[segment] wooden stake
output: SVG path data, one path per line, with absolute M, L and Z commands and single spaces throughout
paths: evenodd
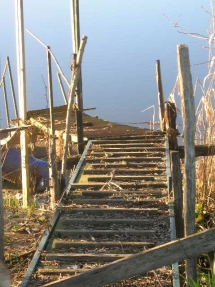
M 26 104 L 26 80 L 25 57 L 24 33 L 23 1 L 24 0 L 15 0 L 16 8 L 15 7 L 16 17 L 16 35 L 17 57 L 18 83 L 19 103 L 19 113 L 20 117 L 24 123 L 27 119 Z M 29 180 L 28 157 L 28 146 L 27 131 L 23 129 L 20 133 L 21 158 L 22 181 L 23 203 L 23 208 L 27 208 L 29 201 Z
M 177 56 L 179 79 L 180 97 L 181 99 L 182 115 L 184 130 L 185 161 L 184 184 L 184 208 L 184 230 L 185 236 L 195 233 L 195 202 L 196 194 L 195 171 L 195 112 L 193 90 L 192 79 L 190 69 L 189 51 L 187 46 L 183 45 L 177 45 Z M 186 266 L 187 279 L 197 281 L 197 261 L 195 257 L 187 259 Z
M 165 131 L 165 127 L 164 112 L 165 109 L 164 104 L 164 99 L 163 90 L 162 81 L 160 65 L 160 60 L 157 60 L 156 63 L 156 77 L 158 93 L 158 99 L 159 111 L 160 127 L 161 131 Z
M 74 74 L 72 74 L 71 85 L 69 91 L 67 110 L 66 121 L 65 137 L 64 142 L 63 152 L 62 163 L 61 175 L 63 178 L 65 173 L 66 167 L 66 161 L 68 153 L 68 148 L 69 136 L 72 123 L 72 106 L 74 102 L 74 98 L 79 77 L 80 77 L 80 69 L 84 51 L 85 46 L 87 41 L 87 37 L 85 36 L 83 36 L 79 51 L 77 57 L 77 63 L 76 70 Z
M 59 198 L 58 179 L 57 175 L 56 158 L 56 144 L 55 131 L 54 122 L 53 101 L 53 95 L 52 78 L 51 57 L 50 53 L 50 48 L 51 47 L 47 46 L 47 57 L 48 77 L 48 89 L 49 93 L 50 111 L 50 125 L 51 135 L 50 140 L 49 161 L 49 186 L 51 197 L 51 208 L 53 209 L 55 206 L 56 202 Z

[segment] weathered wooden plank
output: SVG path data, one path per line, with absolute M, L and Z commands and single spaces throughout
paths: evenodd
M 38 274 L 43 275 L 59 275 L 57 274 L 66 275 L 74 275 L 84 272 L 91 270 L 89 269 L 70 268 L 55 268 L 45 267 L 43 268 L 39 268 L 37 272 Z
M 60 208 L 68 210 L 67 211 L 67 213 L 73 214 L 82 212 L 80 213 L 95 214 L 100 214 L 111 213 L 113 214 L 118 213 L 116 214 L 125 213 L 134 213 L 132 214 L 139 213 L 146 214 L 146 215 L 150 214 L 154 214 L 158 212 L 158 208 L 118 208 L 77 208 L 73 207 L 72 210 L 70 206 L 63 206 Z
M 157 182 L 152 182 L 148 181 L 150 182 L 132 182 L 126 183 L 120 182 L 120 184 L 119 184 L 121 188 L 135 188 L 152 187 L 167 187 L 167 185 L 165 182 L 161 182 L 155 181 Z M 97 183 L 97 182 L 95 183 L 75 183 L 71 184 L 71 190 L 78 189 L 96 188 L 102 188 L 105 184 L 106 186 L 107 182 Z
M 88 150 L 90 151 L 102 152 L 115 152 L 126 151 L 130 152 L 145 151 L 154 152 L 163 151 L 163 152 L 165 151 L 165 147 L 153 147 L 155 146 L 149 147 L 131 147 L 125 147 L 128 145 L 121 147 L 116 147 L 114 144 L 114 147 L 110 147 L 108 148 L 102 147 L 95 149 L 92 148 Z
M 215 155 L 215 145 L 195 145 L 195 157 L 204 156 L 211 156 Z M 180 158 L 184 158 L 184 146 L 179 146 L 179 154 Z
M 124 168 L 117 168 L 115 171 L 115 173 L 116 175 L 121 174 L 157 174 L 165 173 L 166 171 L 167 170 L 163 168 L 157 169 L 159 168 L 149 169 L 142 169 L 136 168 L 138 169 Z M 104 169 L 85 169 L 83 172 L 83 174 L 89 175 L 92 174 L 109 174 L 114 171 L 112 170 L 114 169 L 106 168 Z
M 44 285 L 44 287 L 53 286 L 61 286 L 68 287 L 72 286 L 85 287 L 100 287 L 109 284 L 115 283 L 125 279 L 140 275 L 152 270 L 180 261 L 192 256 L 196 256 L 215 249 L 215 228 L 191 235 L 180 240 L 176 240 L 137 254 L 129 256 L 125 258 L 96 269 L 62 280 L 55 281 Z
M 157 157 L 150 157 L 152 156 L 144 157 L 127 157 L 129 156 L 121 157 L 103 157 L 102 159 L 100 158 L 91 158 L 88 156 L 85 160 L 86 163 L 91 162 L 96 163 L 101 162 L 101 159 L 104 162 L 117 162 L 115 161 L 124 162 L 147 162 L 154 161 L 159 162 L 163 161 L 163 158 L 159 156 Z
M 103 218 L 105 219 L 98 218 L 94 219 L 88 218 L 65 218 L 67 219 L 62 219 L 64 225 L 69 224 L 92 224 L 90 225 L 98 224 L 98 225 L 102 224 L 106 225 L 111 224 L 125 224 L 134 226 L 137 225 L 146 225 L 151 223 L 150 219 L 124 219 L 126 218 L 117 219 L 113 218 L 115 219 Z
M 78 254 L 72 253 L 46 253 L 45 256 L 46 260 L 50 261 L 53 260 L 67 262 L 95 262 L 99 263 L 110 262 L 123 258 L 125 258 L 127 254 L 107 254 L 103 253 L 97 254 L 93 254 L 87 253 L 89 254 L 84 254 L 76 253 Z
M 73 200 L 72 198 L 72 203 L 75 204 L 79 205 L 83 204 L 102 205 L 108 204 L 109 205 L 119 204 L 122 205 L 131 205 L 129 204 L 136 205 L 134 204 L 139 205 L 148 204 L 159 203 L 159 201 L 160 200 L 151 198 L 152 199 L 120 199 L 113 199 L 115 198 L 110 199 L 104 198 L 106 199 L 82 199 L 74 198 Z
M 80 229 L 69 229 L 71 230 L 65 229 L 57 229 L 57 227 L 54 231 L 54 234 L 60 236 L 73 236 L 77 235 L 79 236 L 83 235 L 96 236 L 105 236 L 124 235 L 143 236 L 150 236 L 155 234 L 156 230 L 142 230 L 128 229 L 122 230 L 118 229 L 114 230 L 94 230 L 88 229 L 84 230 Z
M 140 151 L 136 152 L 122 151 L 108 153 L 104 152 L 91 151 L 93 152 L 89 153 L 88 152 L 88 156 L 99 157 L 109 157 L 130 156 L 134 157 L 139 156 L 137 157 L 142 156 L 140 157 L 152 155 L 159 156 L 163 156 L 164 154 L 164 153 L 157 151 L 151 151 L 147 152 L 147 151 L 142 152 Z
M 162 146 L 162 143 L 154 143 L 146 142 L 132 143 L 126 142 L 128 143 L 114 143 L 114 147 L 120 148 L 129 147 L 158 147 Z M 108 148 L 113 147 L 113 144 L 109 143 L 105 144 L 106 143 L 97 145 L 96 141 L 95 143 L 93 143 L 92 147 L 96 146 L 97 147 L 99 146 L 101 148 Z
M 126 162 L 112 163 L 95 163 L 91 164 L 92 168 L 96 169 L 97 168 L 115 168 L 126 167 L 128 168 L 133 167 L 146 168 L 153 167 L 157 167 L 157 163 L 150 162 L 144 163 L 136 163 L 128 162 L 124 161 Z
M 101 242 L 95 241 L 75 241 L 59 239 L 54 239 L 52 246 L 54 248 L 60 248 L 77 247 L 94 249 L 95 248 L 101 248 L 105 247 L 108 248 L 112 248 L 116 247 L 121 248 L 131 247 L 136 248 L 142 248 L 146 246 L 150 247 L 154 247 L 155 244 L 152 242 L 143 242 L 145 241 L 139 242 L 127 242 L 119 241 L 121 242 L 111 241 L 105 241 Z
M 114 145 L 116 143 L 120 143 L 118 144 L 125 143 L 144 143 L 142 142 L 147 143 L 159 143 L 164 142 L 164 137 L 159 137 L 155 138 L 154 136 L 154 138 L 148 137 L 149 138 L 141 139 L 117 139 L 101 140 L 97 140 L 93 143 L 98 144 L 110 144 Z
M 113 179 L 113 180 L 118 181 L 143 181 L 141 180 L 148 181 L 153 181 L 155 180 L 154 176 L 147 175 L 149 176 L 141 175 L 124 175 L 126 176 L 120 175 L 115 175 Z M 109 181 L 112 177 L 109 175 L 98 175 L 94 176 L 92 175 L 87 176 L 88 182 L 104 182 Z
M 124 196 L 129 195 L 136 195 L 141 198 L 144 197 L 152 195 L 153 196 L 166 196 L 167 194 L 167 190 L 163 189 L 148 189 L 150 190 L 143 189 L 145 190 L 138 191 L 134 190 L 130 190 L 124 191 L 125 190 L 120 191 L 120 193 L 117 191 L 81 191 L 80 194 L 81 194 L 86 197 L 86 196 L 99 197 L 106 197 L 119 194 L 120 195 Z

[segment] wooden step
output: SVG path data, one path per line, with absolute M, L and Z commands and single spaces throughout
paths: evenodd
M 166 189 L 150 189 L 148 190 L 137 191 L 135 190 L 128 191 L 130 190 L 125 191 L 123 190 L 119 192 L 120 191 L 95 191 L 97 190 L 91 191 L 81 191 L 77 193 L 85 197 L 89 196 L 92 197 L 107 197 L 115 195 L 125 196 L 130 195 L 130 196 L 135 195 L 133 196 L 141 197 L 142 196 L 143 198 L 149 196 L 167 196 L 167 194 L 168 194 Z M 75 195 L 76 193 L 74 192 L 73 194 Z
M 105 144 L 98 144 L 95 142 L 96 143 L 92 143 L 92 149 L 95 148 L 99 147 L 100 148 L 109 148 L 113 147 L 113 148 L 115 147 L 120 148 L 129 147 L 133 148 L 131 147 L 158 147 L 163 146 L 163 143 L 152 143 L 148 142 L 130 143 L 126 142 L 128 143 L 121 143 L 107 144 L 103 143 Z
M 87 204 L 96 205 L 135 205 L 141 205 L 148 204 L 159 203 L 159 200 L 157 199 L 144 199 L 140 200 L 134 199 L 135 200 L 129 199 L 113 199 L 115 198 L 109 199 L 79 199 L 74 197 L 74 198 L 70 199 L 72 200 L 72 204 L 83 205 Z
M 155 246 L 154 242 L 142 241 L 144 242 L 133 242 L 113 241 L 99 241 L 101 242 L 95 241 L 73 241 L 71 240 L 57 239 L 58 238 L 54 239 L 52 246 L 52 248 L 75 248 L 79 247 L 83 249 L 84 248 L 92 249 L 99 248 L 116 248 L 114 247 L 121 248 L 133 247 L 136 248 L 153 247 Z
M 156 147 L 152 146 L 154 147 L 116 147 L 106 148 L 104 147 L 93 149 L 94 148 L 87 150 L 92 153 L 99 152 L 126 152 L 124 151 L 131 152 L 143 151 L 148 152 L 160 152 L 160 151 L 164 152 L 166 151 L 165 147 Z
M 85 272 L 90 270 L 91 269 L 81 268 L 73 268 L 68 266 L 68 268 L 59 268 L 49 267 L 39 268 L 37 272 L 40 275 L 72 275 L 80 274 L 81 272 Z M 78 265 L 73 265 L 76 266 Z
M 156 230 L 146 230 L 140 229 L 142 230 L 128 229 L 123 230 L 119 229 L 113 230 L 114 229 L 108 230 L 104 229 L 100 230 L 88 229 L 85 230 L 81 229 L 57 229 L 57 227 L 54 231 L 54 235 L 57 236 L 63 237 L 64 236 L 81 236 L 85 235 L 92 236 L 113 236 L 118 235 L 116 236 L 123 235 L 142 236 L 151 236 L 155 234 Z
M 97 225 L 110 225 L 114 224 L 114 225 L 118 224 L 123 225 L 123 224 L 127 225 L 136 226 L 140 226 L 144 225 L 144 226 L 149 224 L 152 222 L 148 219 L 133 219 L 127 218 L 115 219 L 98 218 L 94 219 L 87 218 L 81 219 L 83 218 L 63 218 L 58 222 L 62 221 L 65 225 L 77 224 L 81 224 Z
M 161 174 L 166 172 L 166 169 L 160 169 L 156 168 L 152 169 L 142 169 L 136 168 L 138 169 L 124 168 L 116 168 L 118 169 L 114 169 L 115 175 L 122 174 Z M 105 168 L 101 169 L 84 169 L 83 174 L 87 175 L 96 174 L 109 174 L 114 171 L 113 170 L 113 169 L 108 168 Z
M 90 254 L 85 254 L 61 253 L 46 253 L 45 256 L 46 260 L 50 261 L 53 260 L 57 261 L 70 262 L 70 264 L 79 262 L 94 262 L 98 263 L 111 262 L 120 259 L 124 258 L 124 257 L 132 254 Z
M 149 176 L 141 175 L 116 175 L 113 177 L 113 181 L 147 181 L 153 181 L 155 180 L 154 176 L 147 175 Z M 112 177 L 109 175 L 98 175 L 92 176 L 94 175 L 89 175 L 87 178 L 88 182 L 106 182 L 110 180 L 111 180 Z
M 123 161 L 125 162 L 113 163 L 95 163 L 91 164 L 91 166 L 93 169 L 100 168 L 119 168 L 124 167 L 128 168 L 132 167 L 145 168 L 155 168 L 157 167 L 157 163 L 150 162 L 142 163 L 135 163 L 129 162 Z
M 167 187 L 167 184 L 164 182 L 157 182 L 159 181 L 153 182 L 149 181 L 147 182 L 130 182 L 126 183 L 122 182 L 118 183 L 119 186 L 124 189 L 127 188 L 136 188 L 134 189 L 143 188 L 148 188 L 152 187 L 157 188 L 163 188 Z M 102 182 L 100 183 L 97 182 L 93 183 L 73 183 L 70 188 L 71 190 L 78 189 L 85 189 L 90 188 L 97 189 L 102 188 L 105 186 L 107 186 L 107 182 Z
M 107 158 L 111 157 L 115 158 L 116 157 L 124 157 L 128 156 L 133 157 L 138 157 L 151 156 L 153 155 L 157 157 L 159 156 L 163 156 L 164 154 L 164 153 L 157 151 L 149 151 L 151 152 L 143 151 L 131 152 L 127 151 L 109 152 L 101 152 L 93 151 L 89 153 L 88 152 L 87 156 L 100 157 L 107 157 Z
M 164 158 L 160 157 L 161 156 L 155 157 L 150 157 L 152 156 L 144 157 L 139 157 L 141 156 L 135 157 L 129 157 L 125 155 L 124 157 L 103 157 L 102 159 L 100 158 L 91 158 L 88 156 L 85 160 L 86 163 L 90 162 L 97 163 L 102 161 L 103 162 L 114 162 L 118 161 L 121 162 L 125 162 L 126 165 L 126 162 L 154 162 L 164 162 Z
M 65 210 L 67 213 L 68 214 L 82 214 L 82 213 L 98 215 L 100 214 L 104 215 L 106 213 L 110 214 L 110 212 L 113 216 L 117 214 L 126 214 L 124 213 L 138 214 L 140 213 L 146 215 L 153 214 L 157 214 L 158 212 L 158 208 L 79 208 L 68 206 L 61 206 L 61 209 Z

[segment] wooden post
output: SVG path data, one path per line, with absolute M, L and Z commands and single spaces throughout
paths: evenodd
M 65 135 L 63 151 L 62 164 L 61 174 L 63 181 L 66 168 L 66 161 L 68 153 L 68 148 L 69 136 L 72 123 L 72 106 L 74 102 L 74 98 L 78 81 L 78 80 L 80 76 L 80 69 L 83 55 L 85 46 L 86 45 L 87 37 L 83 36 L 79 51 L 77 57 L 77 64 L 76 69 L 74 74 L 72 74 L 71 85 L 69 91 L 68 103 L 67 107 L 66 124 Z
M 15 7 L 16 17 L 16 35 L 17 57 L 18 83 L 19 103 L 19 115 L 24 124 L 27 119 L 26 104 L 26 80 L 25 57 L 24 33 L 23 1 L 23 0 L 15 0 L 16 8 Z M 29 180 L 28 157 L 28 146 L 27 131 L 23 129 L 20 133 L 21 158 L 22 181 L 23 203 L 23 207 L 26 208 L 29 203 Z
M 180 238 L 184 237 L 183 210 L 183 203 L 182 184 L 182 178 L 181 174 L 180 165 L 179 152 L 175 151 L 171 151 L 170 153 L 171 167 L 172 181 L 172 185 L 174 204 L 174 209 L 176 225 L 176 238 Z
M 175 103 L 168 101 L 165 104 L 165 119 L 167 134 L 168 136 L 170 149 L 177 150 L 178 150 L 177 136 L 176 123 L 176 107 Z
M 158 97 L 159 113 L 160 127 L 161 131 L 165 131 L 165 127 L 164 110 L 165 112 L 164 99 L 163 90 L 162 81 L 160 65 L 160 60 L 157 60 L 156 63 L 156 78 L 158 93 Z
M 77 87 L 77 92 L 76 90 L 77 98 L 77 104 L 78 112 L 76 112 L 76 124 L 78 144 L 78 151 L 80 155 L 83 151 L 84 149 L 83 132 L 83 119 L 82 114 L 83 110 L 83 106 L 82 85 L 82 81 L 81 68 L 80 71 L 80 75 Z M 72 22 L 73 42 L 73 53 L 77 54 L 79 49 L 80 43 L 80 31 L 79 10 L 79 0 L 71 0 L 71 8 Z
M 183 202 L 184 218 L 184 230 L 185 236 L 195 233 L 195 202 L 196 194 L 195 171 L 195 114 L 194 101 L 192 79 L 190 68 L 189 51 L 187 46 L 183 45 L 177 45 L 177 56 L 179 79 L 179 83 L 181 103 L 182 114 L 184 130 L 185 161 L 184 184 L 184 198 Z M 197 262 L 196 257 L 192 257 L 186 260 L 186 269 L 187 279 L 197 281 Z
M 2 260 L 3 262 L 4 258 L 4 210 L 3 199 L 2 182 L 2 169 L 1 152 L 1 144 L 0 147 L 0 261 Z
M 59 198 L 58 178 L 57 174 L 56 157 L 56 142 L 55 131 L 54 122 L 53 101 L 53 95 L 52 78 L 51 57 L 50 52 L 49 54 L 50 48 L 51 47 L 47 46 L 47 57 L 48 77 L 48 89 L 49 93 L 50 111 L 50 126 L 51 136 L 50 140 L 49 161 L 49 186 L 51 197 L 51 208 L 53 209 L 55 206 L 56 202 Z
M 60 73 L 58 72 L 57 71 L 57 76 L 60 87 L 64 100 L 64 101 L 67 106 L 68 103 L 65 90 L 62 82 Z
M 7 93 L 5 81 L 5 78 L 3 78 L 3 84 L 4 98 L 5 104 L 6 114 L 7 126 L 11 125 L 10 124 L 9 111 L 8 106 Z
M 12 75 L 10 63 L 10 60 L 8 56 L 7 58 L 7 62 L 8 70 L 10 81 L 11 90 L 12 96 L 14 107 L 15 115 L 17 119 L 19 117 L 18 112 L 16 100 L 14 87 Z

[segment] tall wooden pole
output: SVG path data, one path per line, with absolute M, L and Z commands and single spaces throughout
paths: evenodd
M 160 60 L 157 60 L 156 63 L 156 78 L 158 93 L 158 97 L 159 113 L 160 127 L 161 131 L 165 131 L 164 113 L 165 109 L 164 102 L 163 90 L 162 81 L 160 65 Z
M 57 175 L 56 158 L 56 148 L 55 129 L 54 125 L 53 96 L 52 75 L 51 57 L 50 52 L 50 48 L 51 47 L 47 46 L 47 57 L 48 77 L 48 90 L 49 94 L 50 112 L 50 125 L 51 137 L 50 141 L 49 160 L 49 186 L 51 197 L 51 208 L 53 209 L 57 200 L 59 199 L 58 179 Z
M 192 78 L 190 70 L 190 66 L 189 53 L 188 47 L 184 45 L 177 45 L 177 56 L 179 79 L 180 97 L 181 99 L 182 115 L 184 130 L 185 161 L 184 184 L 183 211 L 184 209 L 184 230 L 185 236 L 195 233 L 195 202 L 196 194 L 195 171 L 195 124 L 196 126 L 195 117 L 195 112 L 193 91 Z M 196 257 L 190 257 L 186 262 L 186 271 L 187 279 L 197 281 L 197 262 Z
M 83 106 L 82 85 L 82 80 L 81 69 L 80 72 L 80 76 L 76 90 L 77 102 L 76 119 L 77 134 L 78 144 L 78 151 L 80 155 L 83 151 L 84 149 L 83 134 L 83 119 L 82 114 L 83 110 Z M 72 23 L 73 43 L 73 53 L 77 54 L 79 49 L 80 43 L 80 31 L 79 10 L 79 0 L 70 0 L 71 2 L 71 9 Z
M 27 119 L 26 104 L 26 80 L 25 57 L 24 33 L 24 27 L 23 4 L 23 0 L 15 0 L 16 8 L 15 6 L 16 20 L 16 34 L 17 56 L 17 60 L 18 82 L 19 106 L 19 115 L 24 124 Z M 22 181 L 23 203 L 23 207 L 26 208 L 29 203 L 29 180 L 28 157 L 28 148 L 27 131 L 23 129 L 20 133 L 21 158 Z

